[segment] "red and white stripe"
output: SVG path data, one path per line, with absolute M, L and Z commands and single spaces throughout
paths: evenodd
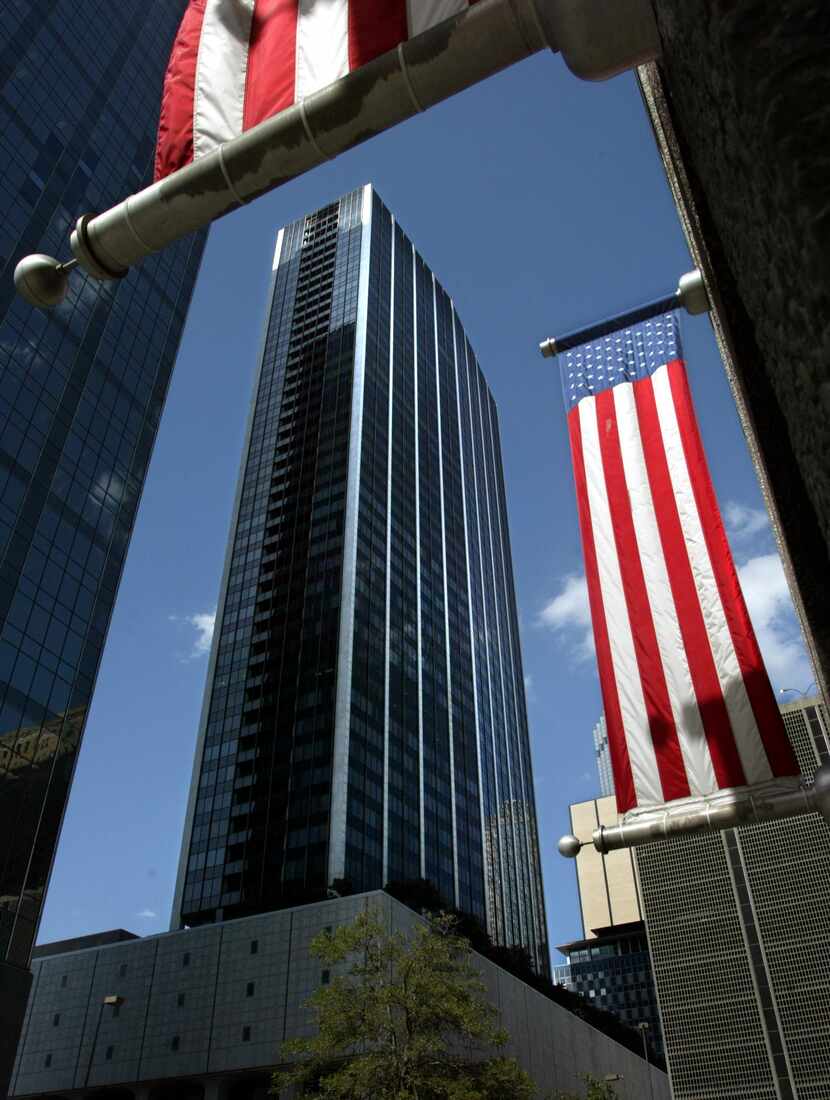
M 155 179 L 161 179 L 253 126 L 337 80 L 399 44 L 467 8 L 474 0 L 190 0 L 175 41 L 165 79 L 155 163 Z
M 568 417 L 591 612 L 619 811 L 754 783 L 799 772 L 763 662 L 739 584 L 704 455 L 684 365 L 675 359 L 642 380 L 620 383 L 593 396 L 584 396 Z

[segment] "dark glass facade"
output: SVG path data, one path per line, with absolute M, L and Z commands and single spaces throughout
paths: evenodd
M 555 981 L 590 1001 L 596 1007 L 611 1012 L 632 1028 L 643 1022 L 648 1024 L 647 1041 L 655 1053 L 663 1057 L 663 1039 L 650 955 L 644 923 L 637 922 L 629 925 L 618 925 L 608 929 L 598 929 L 595 937 L 562 946 L 558 949 L 568 957 L 568 963 L 554 968 Z
M 448 902 L 478 916 L 499 943 L 525 945 L 539 970 L 549 968 L 520 650 L 495 404 L 449 297 L 369 186 L 280 231 L 270 307 L 224 576 L 173 918 L 193 926 L 324 896 L 327 889 L 369 890 L 393 882 L 429 879 Z
M 162 79 L 169 51 L 186 0 L 121 0 L 117 5 L 81 0 L 0 0 L 0 454 L 0 966 L 27 967 L 107 627 L 203 244 L 202 237 L 181 242 L 120 281 L 101 285 L 73 273 L 68 301 L 51 313 L 34 310 L 15 296 L 11 273 L 20 257 L 36 251 L 67 258 L 69 233 L 79 213 L 103 209 L 150 181 Z

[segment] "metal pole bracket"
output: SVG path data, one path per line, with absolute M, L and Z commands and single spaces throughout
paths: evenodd
M 722 790 L 701 798 L 680 799 L 663 806 L 638 808 L 626 814 L 621 823 L 614 826 L 602 826 L 594 831 L 590 842 L 602 855 L 614 850 L 653 843 L 679 837 L 762 823 L 814 812 L 819 814 L 830 824 L 830 763 L 824 763 L 818 769 L 812 783 L 800 777 L 774 779 L 752 787 Z M 567 858 L 575 858 L 586 843 L 571 834 L 561 837 L 558 846 L 560 854 Z
M 570 70 L 580 78 L 593 81 L 604 80 L 658 58 L 661 53 L 661 41 L 650 0 L 554 0 L 546 14 L 546 21 L 551 27 L 556 44 Z

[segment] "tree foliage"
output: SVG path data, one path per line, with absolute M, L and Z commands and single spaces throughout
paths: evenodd
M 589 1074 L 583 1075 L 586 1086 L 584 1098 L 578 1094 L 561 1092 L 556 1093 L 553 1100 L 617 1100 L 618 1095 L 612 1083 Z
M 384 888 L 387 893 L 419 913 L 451 912 L 458 921 L 457 930 L 469 940 L 473 949 L 529 985 L 544 996 L 563 1007 L 635 1054 L 642 1056 L 642 1035 L 611 1012 L 597 1007 L 591 1001 L 561 985 L 557 985 L 535 970 L 528 949 L 518 945 L 508 946 L 495 944 L 475 916 L 451 908 L 432 884 L 428 880 L 416 879 L 388 883 Z M 652 1065 L 665 1071 L 665 1061 L 652 1047 L 649 1052 L 649 1059 Z
M 362 913 L 352 924 L 320 935 L 312 942 L 311 953 L 325 965 L 340 971 L 308 1001 L 316 1018 L 317 1035 L 285 1043 L 284 1052 L 299 1058 L 295 1065 L 274 1075 L 273 1094 L 297 1084 L 303 1095 L 336 1100 L 501 1100 L 531 1100 L 536 1091 L 531 1079 L 514 1060 L 492 1055 L 508 1038 L 498 1026 L 495 1009 L 488 1003 L 481 977 L 472 964 L 469 942 L 459 934 L 456 919 L 443 913 L 414 928 L 409 935 L 387 932 L 372 912 Z

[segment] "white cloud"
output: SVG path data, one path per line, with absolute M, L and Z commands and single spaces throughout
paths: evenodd
M 169 615 L 169 620 L 176 623 L 185 624 L 195 629 L 196 635 L 191 651 L 183 658 L 188 660 L 199 658 L 208 654 L 211 648 L 216 616 L 216 611 L 211 612 L 203 612 L 185 616 Z
M 723 512 L 726 526 L 729 534 L 735 542 L 745 541 L 754 537 L 759 534 L 768 530 L 770 523 L 769 516 L 765 509 L 758 509 L 752 508 L 733 500 L 726 503 Z
M 535 700 L 534 680 L 532 675 L 526 674 L 524 677 L 524 684 L 526 699 L 529 702 Z
M 143 919 L 154 919 L 157 917 L 157 913 L 148 908 L 145 908 L 136 914 L 137 917 Z
M 752 621 L 769 675 L 776 690 L 788 687 L 799 687 L 812 679 L 812 672 L 780 559 L 776 552 L 751 556 L 738 566 L 738 574 Z M 594 648 L 585 575 L 569 574 L 562 581 L 558 593 L 543 607 L 538 616 L 538 623 L 556 633 L 571 650 L 575 663 L 584 662 L 593 658 Z M 747 520 L 743 529 L 748 530 L 751 525 Z
M 738 574 L 752 621 L 770 678 L 775 688 L 797 687 L 811 679 L 812 673 L 780 559 L 776 552 L 752 557 L 738 567 Z
M 538 623 L 567 638 L 572 644 L 572 657 L 577 663 L 591 659 L 594 653 L 594 646 L 586 579 L 583 574 L 569 574 L 563 578 L 559 591 L 539 612 Z
M 211 648 L 216 616 L 216 612 L 210 613 L 201 613 L 190 616 L 188 620 L 198 633 L 194 645 L 193 656 L 201 656 L 207 654 Z

